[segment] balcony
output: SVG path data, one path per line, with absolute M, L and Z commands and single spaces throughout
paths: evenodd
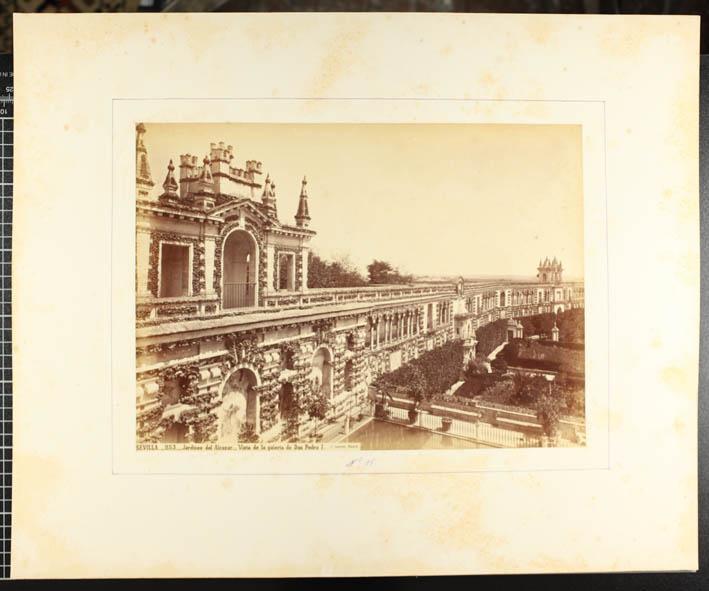
M 224 283 L 223 294 L 223 308 L 226 309 L 252 307 L 256 306 L 256 287 L 255 283 Z

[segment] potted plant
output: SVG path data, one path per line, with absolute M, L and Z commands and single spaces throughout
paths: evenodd
M 447 432 L 449 431 L 452 424 L 452 418 L 448 417 L 442 417 L 441 422 L 441 428 L 443 432 Z

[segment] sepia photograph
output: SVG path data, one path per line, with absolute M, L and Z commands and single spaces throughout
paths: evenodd
M 136 129 L 136 353 L 137 373 L 136 438 L 138 449 L 285 449 L 337 449 L 392 450 L 585 446 L 583 227 L 581 128 L 575 125 L 309 124 L 137 124 Z
M 82 16 L 16 15 L 16 108 L 12 270 L 13 332 L 12 575 L 17 578 L 220 578 L 377 577 L 693 570 L 698 568 L 697 418 L 700 304 L 699 162 L 697 149 L 699 21 L 685 17 L 601 17 L 492 14 L 237 14 Z

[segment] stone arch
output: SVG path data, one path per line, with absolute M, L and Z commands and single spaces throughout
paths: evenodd
M 311 362 L 311 383 L 315 387 L 322 388 L 326 393 L 328 398 L 331 398 L 333 394 L 334 360 L 334 356 L 332 351 L 327 345 L 321 345 L 315 349 Z
M 252 426 L 255 432 L 259 433 L 259 403 L 257 389 L 261 384 L 258 372 L 248 364 L 241 364 L 233 369 L 225 378 L 220 387 L 219 396 L 222 404 L 217 408 L 218 426 L 217 434 L 219 442 L 228 444 L 237 443 L 242 428 L 248 424 Z
M 222 282 L 221 291 L 223 309 L 256 306 L 258 301 L 260 263 L 259 242 L 250 230 L 234 227 L 224 235 L 221 246 L 221 266 L 220 273 Z

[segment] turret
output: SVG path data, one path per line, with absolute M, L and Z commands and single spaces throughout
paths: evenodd
M 212 208 L 215 204 L 215 199 L 213 181 L 210 165 L 210 160 L 207 155 L 203 160 L 203 165 L 200 176 L 196 183 L 196 190 L 193 195 L 195 205 L 205 210 Z
M 180 156 L 180 178 L 179 182 L 180 190 L 180 197 L 184 199 L 188 195 L 190 188 L 190 182 L 194 181 L 195 174 L 195 170 L 197 166 L 197 157 L 190 154 L 185 154 Z
M 301 191 L 299 201 L 298 209 L 295 218 L 297 226 L 300 227 L 307 228 L 311 219 L 309 214 L 307 197 L 307 180 L 304 176 L 302 183 Z
M 541 258 L 539 265 L 537 268 L 537 277 L 540 283 L 552 283 L 557 284 L 562 282 L 562 274 L 563 268 L 561 262 L 555 256 L 551 262 L 547 256 L 542 263 Z

